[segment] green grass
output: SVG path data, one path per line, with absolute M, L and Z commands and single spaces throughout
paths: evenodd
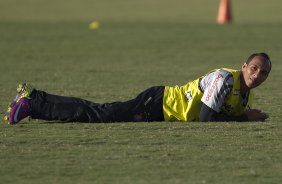
M 58 1 L 9 1 L 0 0 L 0 112 L 3 117 L 7 105 L 14 97 L 17 84 L 23 81 L 31 82 L 38 88 L 55 94 L 81 97 L 96 102 L 107 102 L 132 98 L 144 89 L 153 85 L 172 85 L 183 84 L 203 74 L 211 69 L 222 67 L 238 68 L 251 52 L 265 51 L 269 53 L 273 61 L 273 70 L 265 84 L 255 90 L 256 94 L 255 107 L 260 108 L 270 114 L 270 119 L 264 123 L 185 123 L 181 122 L 96 124 L 47 122 L 27 119 L 15 126 L 6 125 L 1 119 L 0 130 L 0 183 L 200 183 L 247 183 L 282 183 L 282 159 L 281 152 L 282 148 L 281 101 L 282 96 L 281 77 L 282 39 L 281 35 L 282 29 L 280 7 L 282 3 L 277 0 L 272 0 L 267 4 L 261 0 L 254 6 L 254 0 L 246 2 L 241 0 L 234 2 L 235 24 L 220 26 L 214 24 L 218 2 L 209 2 L 203 7 L 203 1 L 152 1 L 124 1 L 120 3 L 108 1 Z M 101 28 L 95 31 L 87 29 L 89 22 L 97 19 L 101 21 Z M 245 11 L 251 6 L 251 11 Z
M 148 183 L 205 183 L 252 183 L 281 183 L 281 158 L 281 142 L 281 126 L 274 124 L 238 124 L 216 123 L 203 124 L 193 123 L 151 123 L 107 124 L 78 124 L 24 123 L 16 127 L 7 126 L 1 133 L 1 181 L 5 183 L 11 181 L 18 183 Z

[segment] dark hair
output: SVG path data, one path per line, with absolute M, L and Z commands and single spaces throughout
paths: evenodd
M 249 56 L 246 62 L 246 64 L 249 64 L 252 59 L 257 56 L 263 57 L 265 62 L 268 62 L 270 66 L 270 71 L 272 67 L 272 63 L 269 56 L 268 55 L 268 54 L 261 52 L 263 53 L 254 53 Z

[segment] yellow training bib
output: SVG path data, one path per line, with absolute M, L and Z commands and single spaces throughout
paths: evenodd
M 163 105 L 163 109 L 164 119 L 167 121 L 198 121 L 201 108 L 201 99 L 203 95 L 199 87 L 199 84 L 202 77 L 201 77 L 182 86 L 178 86 L 172 87 L 166 86 L 164 92 Z M 214 72 L 219 70 L 223 70 L 227 71 L 231 73 L 234 81 L 232 90 L 228 96 L 223 106 L 221 107 L 220 112 L 229 115 L 239 115 L 243 113 L 246 109 L 251 107 L 252 103 L 253 93 L 250 91 L 248 99 L 247 104 L 242 104 L 240 92 L 240 77 L 241 71 L 231 69 L 224 68 L 220 69 L 216 69 L 208 73 Z

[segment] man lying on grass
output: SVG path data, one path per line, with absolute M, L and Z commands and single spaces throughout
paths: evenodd
M 255 53 L 250 55 L 246 62 L 242 65 L 241 70 L 236 70 L 224 68 L 213 70 L 201 77 L 182 86 L 168 87 L 170 86 L 154 86 L 142 92 L 135 98 L 125 102 L 118 102 L 99 104 L 82 99 L 73 97 L 67 97 L 54 95 L 35 89 L 31 85 L 26 83 L 19 85 L 18 89 L 18 93 L 8 109 L 6 119 L 11 124 L 15 124 L 29 116 L 34 119 L 49 120 L 53 120 L 63 122 L 90 122 L 94 123 L 105 122 L 139 122 L 144 121 L 148 122 L 155 121 L 198 121 L 202 122 L 213 121 L 263 121 L 268 118 L 268 115 L 261 111 L 256 109 L 251 109 L 253 97 L 252 89 L 263 83 L 267 78 L 271 70 L 271 62 L 269 56 L 264 53 Z

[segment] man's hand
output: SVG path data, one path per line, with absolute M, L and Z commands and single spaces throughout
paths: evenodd
M 265 121 L 269 116 L 265 113 L 260 110 L 256 109 L 248 109 L 250 110 L 246 110 L 245 113 L 247 116 L 249 121 Z

